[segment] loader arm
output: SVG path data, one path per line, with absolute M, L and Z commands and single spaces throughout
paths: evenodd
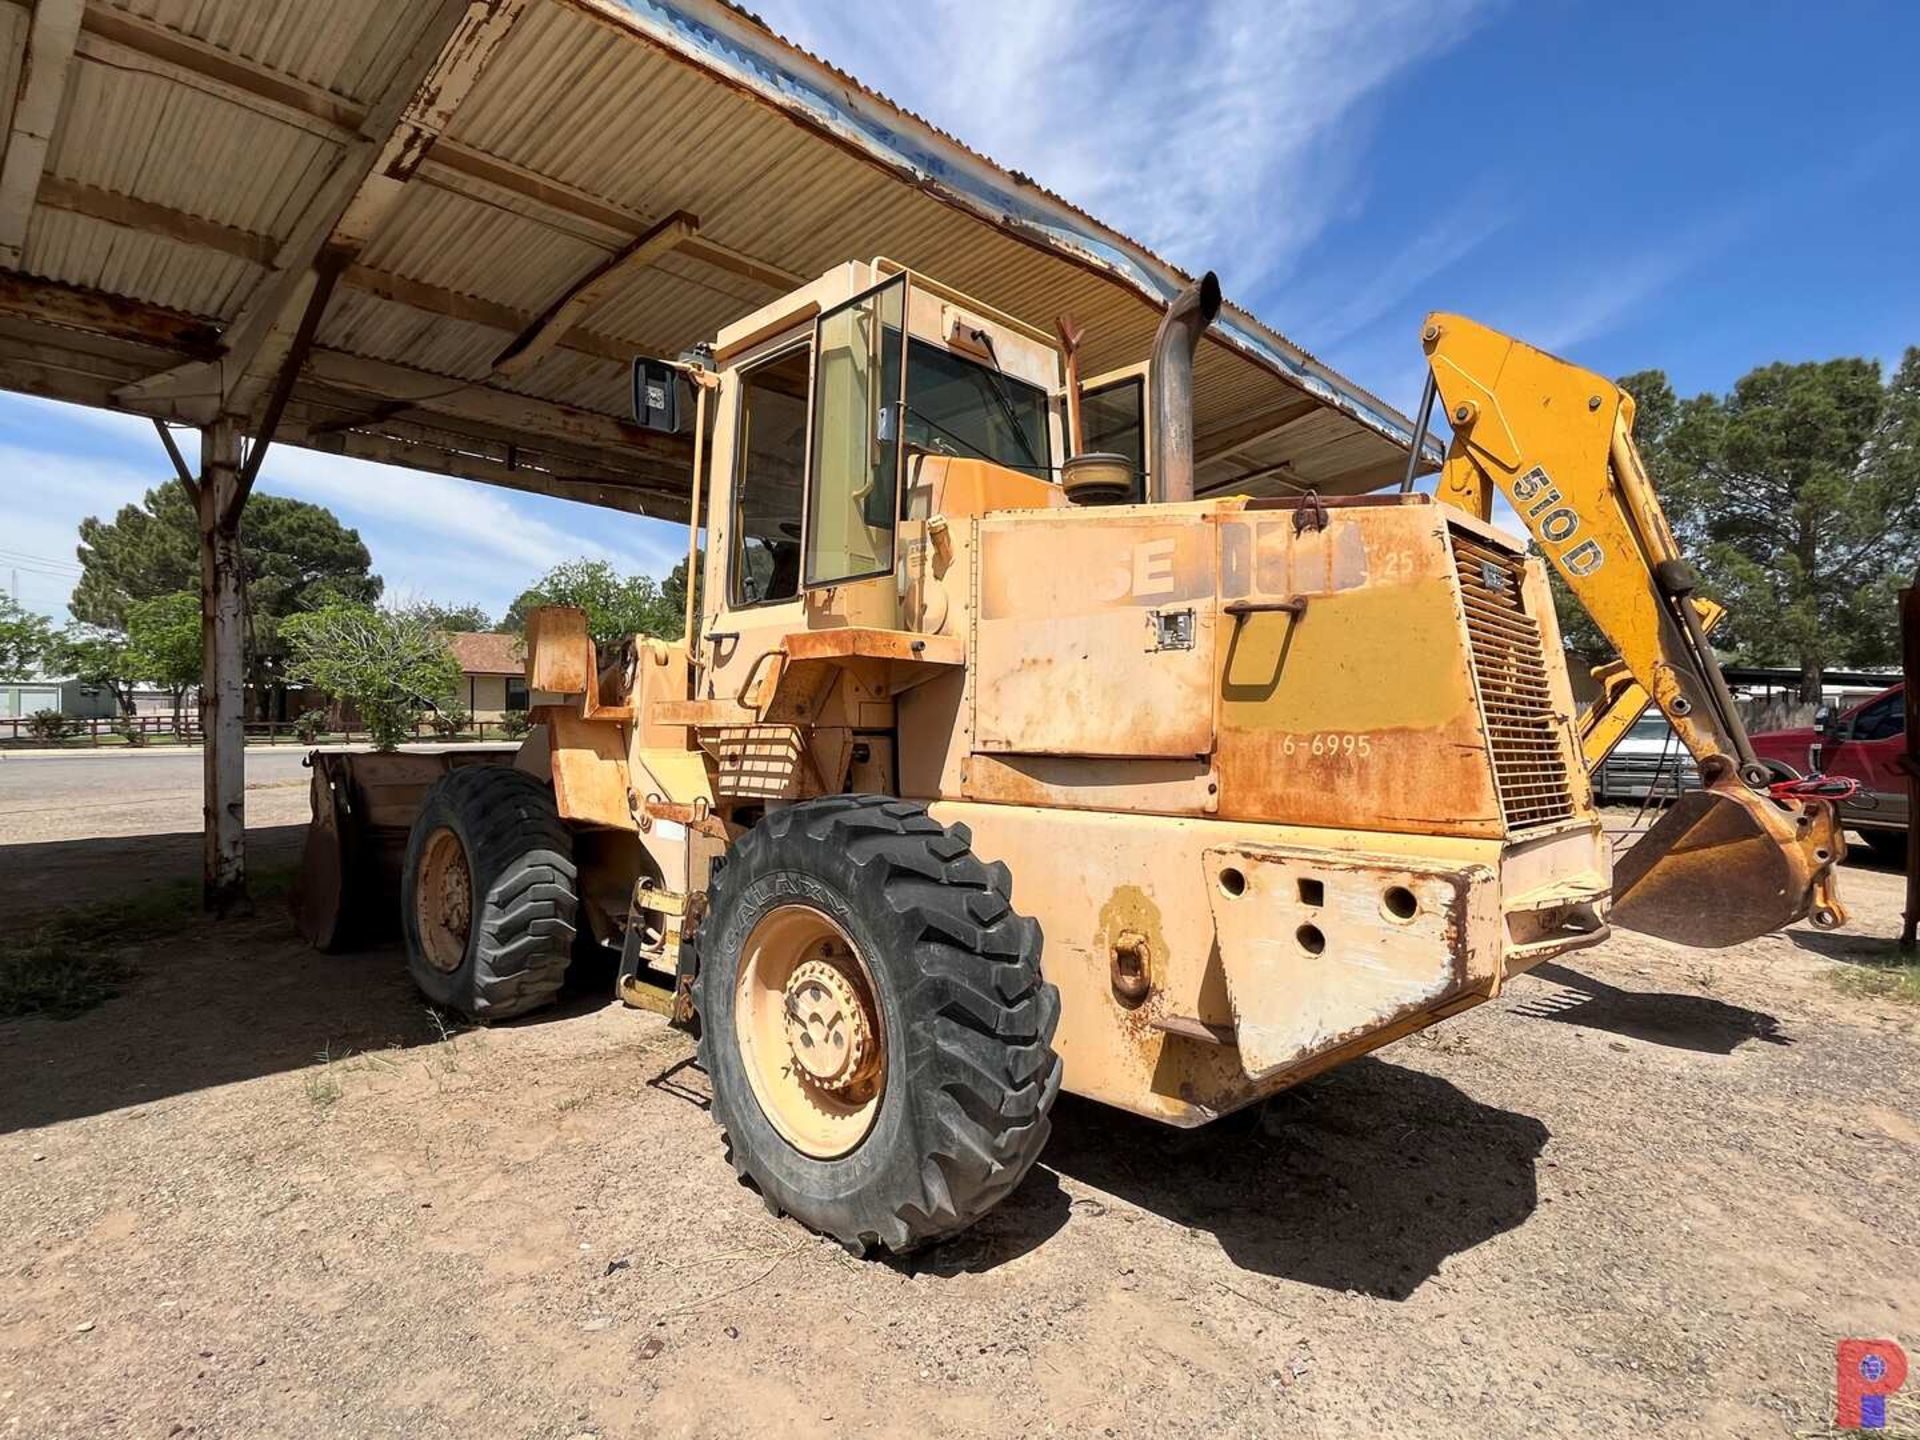
M 1610 381 L 1462 317 L 1434 313 L 1422 333 L 1436 395 L 1453 430 L 1436 493 L 1438 500 L 1488 520 L 1496 490 L 1504 496 L 1620 657 L 1596 673 L 1603 693 L 1579 730 L 1589 768 L 1609 751 L 1649 700 L 1658 706 L 1698 764 L 1703 790 L 1683 798 L 1616 866 L 1615 920 L 1690 944 L 1730 945 L 1810 915 L 1822 927 L 1844 922 L 1831 872 L 1844 847 L 1833 807 L 1823 800 L 1770 795 L 1766 767 L 1758 761 L 1706 635 L 1722 609 L 1697 595 L 1695 573 L 1680 552 L 1633 439 L 1634 400 Z

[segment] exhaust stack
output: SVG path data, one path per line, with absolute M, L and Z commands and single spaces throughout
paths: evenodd
M 1200 339 L 1220 311 L 1222 296 L 1217 276 L 1210 270 L 1173 300 L 1159 324 L 1151 354 L 1152 422 L 1155 439 L 1156 501 L 1174 503 L 1192 500 L 1194 492 L 1194 435 L 1192 381 L 1193 358 Z

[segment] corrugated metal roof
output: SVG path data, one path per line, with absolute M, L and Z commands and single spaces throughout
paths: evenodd
M 774 296 L 766 270 L 807 279 L 848 259 L 885 254 L 1045 329 L 1069 311 L 1086 327 L 1085 375 L 1144 360 L 1162 301 L 1185 277 L 1058 197 L 1009 173 L 715 0 L 473 0 L 484 7 L 525 5 L 390 206 L 378 215 L 322 322 L 317 343 L 335 358 L 302 379 L 290 421 L 296 442 L 441 446 L 440 466 L 514 484 L 513 465 L 602 480 L 645 470 L 654 508 L 673 509 L 670 451 L 626 424 L 625 351 L 672 355 Z M 151 351 L 158 370 L 202 354 L 207 322 L 231 324 L 273 279 L 270 264 L 390 90 L 405 98 L 403 64 L 445 0 L 90 0 L 18 270 L 0 315 L 0 383 L 102 404 Z M 1228 312 L 1195 366 L 1201 487 L 1369 489 L 1404 464 L 1405 418 L 1243 314 Z M 509 381 L 490 371 L 512 336 L 653 223 L 678 210 L 698 216 L 697 239 L 623 279 L 564 344 Z M 21 0 L 0 0 L 0 82 L 17 85 L 28 29 Z

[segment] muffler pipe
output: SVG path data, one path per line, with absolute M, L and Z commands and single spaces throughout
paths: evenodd
M 1155 440 L 1156 500 L 1169 503 L 1189 501 L 1194 498 L 1194 416 L 1192 386 L 1193 358 L 1202 336 L 1220 311 L 1222 296 L 1217 276 L 1210 270 L 1175 298 L 1160 321 L 1151 353 L 1152 421 Z

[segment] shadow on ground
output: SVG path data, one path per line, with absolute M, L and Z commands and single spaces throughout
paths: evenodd
M 108 897 L 120 897 L 137 888 L 170 881 L 196 879 L 200 873 L 203 839 L 197 831 L 0 845 L 0 923 L 11 925 L 72 905 Z M 300 859 L 306 825 L 298 824 L 248 829 L 248 866 L 258 872 L 292 869 Z
M 1623 990 L 1564 966 L 1547 963 L 1528 973 L 1561 989 L 1514 1005 L 1511 1014 L 1562 1022 L 1674 1048 L 1726 1055 L 1750 1039 L 1783 1046 L 1793 1043 L 1775 1016 L 1702 996 L 1680 993 Z
M 1195 1132 L 1178 1131 L 1087 1101 L 1062 1096 L 1054 1114 L 1054 1135 L 1041 1164 L 1177 1223 L 1212 1232 L 1230 1258 L 1244 1269 L 1330 1289 L 1404 1300 L 1448 1259 L 1522 1223 L 1537 1206 L 1536 1163 L 1550 1133 L 1537 1118 L 1480 1103 L 1443 1079 L 1367 1057 L 1278 1095 L 1262 1109 Z M 1047 1183 L 1038 1170 L 1008 1204 Z
M 456 1021 L 433 1012 L 412 985 L 398 941 L 347 953 L 319 955 L 298 939 L 282 895 L 261 901 L 253 917 L 215 921 L 191 912 L 121 949 L 132 973 L 116 997 L 73 1019 L 32 1018 L 0 1021 L 0 1133 L 41 1126 L 311 1065 L 320 1058 L 436 1043 Z M 138 894 L 142 887 L 180 883 L 176 835 L 0 847 L 0 867 L 30 865 L 38 871 L 41 898 L 24 923 L 58 910 L 46 897 Z M 296 859 L 303 826 L 249 832 L 249 860 L 258 873 Z M 606 1004 L 604 988 L 563 997 L 562 1003 L 518 1024 L 565 1018 Z M 106 886 L 73 878 L 114 873 L 117 864 L 121 880 Z M 184 873 L 197 873 L 198 836 L 191 839 Z
M 1827 959 L 1870 968 L 1887 968 L 1903 962 L 1896 936 L 1867 934 L 1856 930 L 1820 931 L 1796 928 L 1785 933 L 1798 947 Z
M 929 1274 L 948 1278 L 988 1272 L 1039 1247 L 1066 1224 L 1075 1203 L 1060 1186 L 1057 1173 L 1044 1163 L 1036 1164 L 1016 1190 L 976 1223 L 951 1240 L 902 1257 L 883 1257 L 885 1263 L 905 1274 Z

